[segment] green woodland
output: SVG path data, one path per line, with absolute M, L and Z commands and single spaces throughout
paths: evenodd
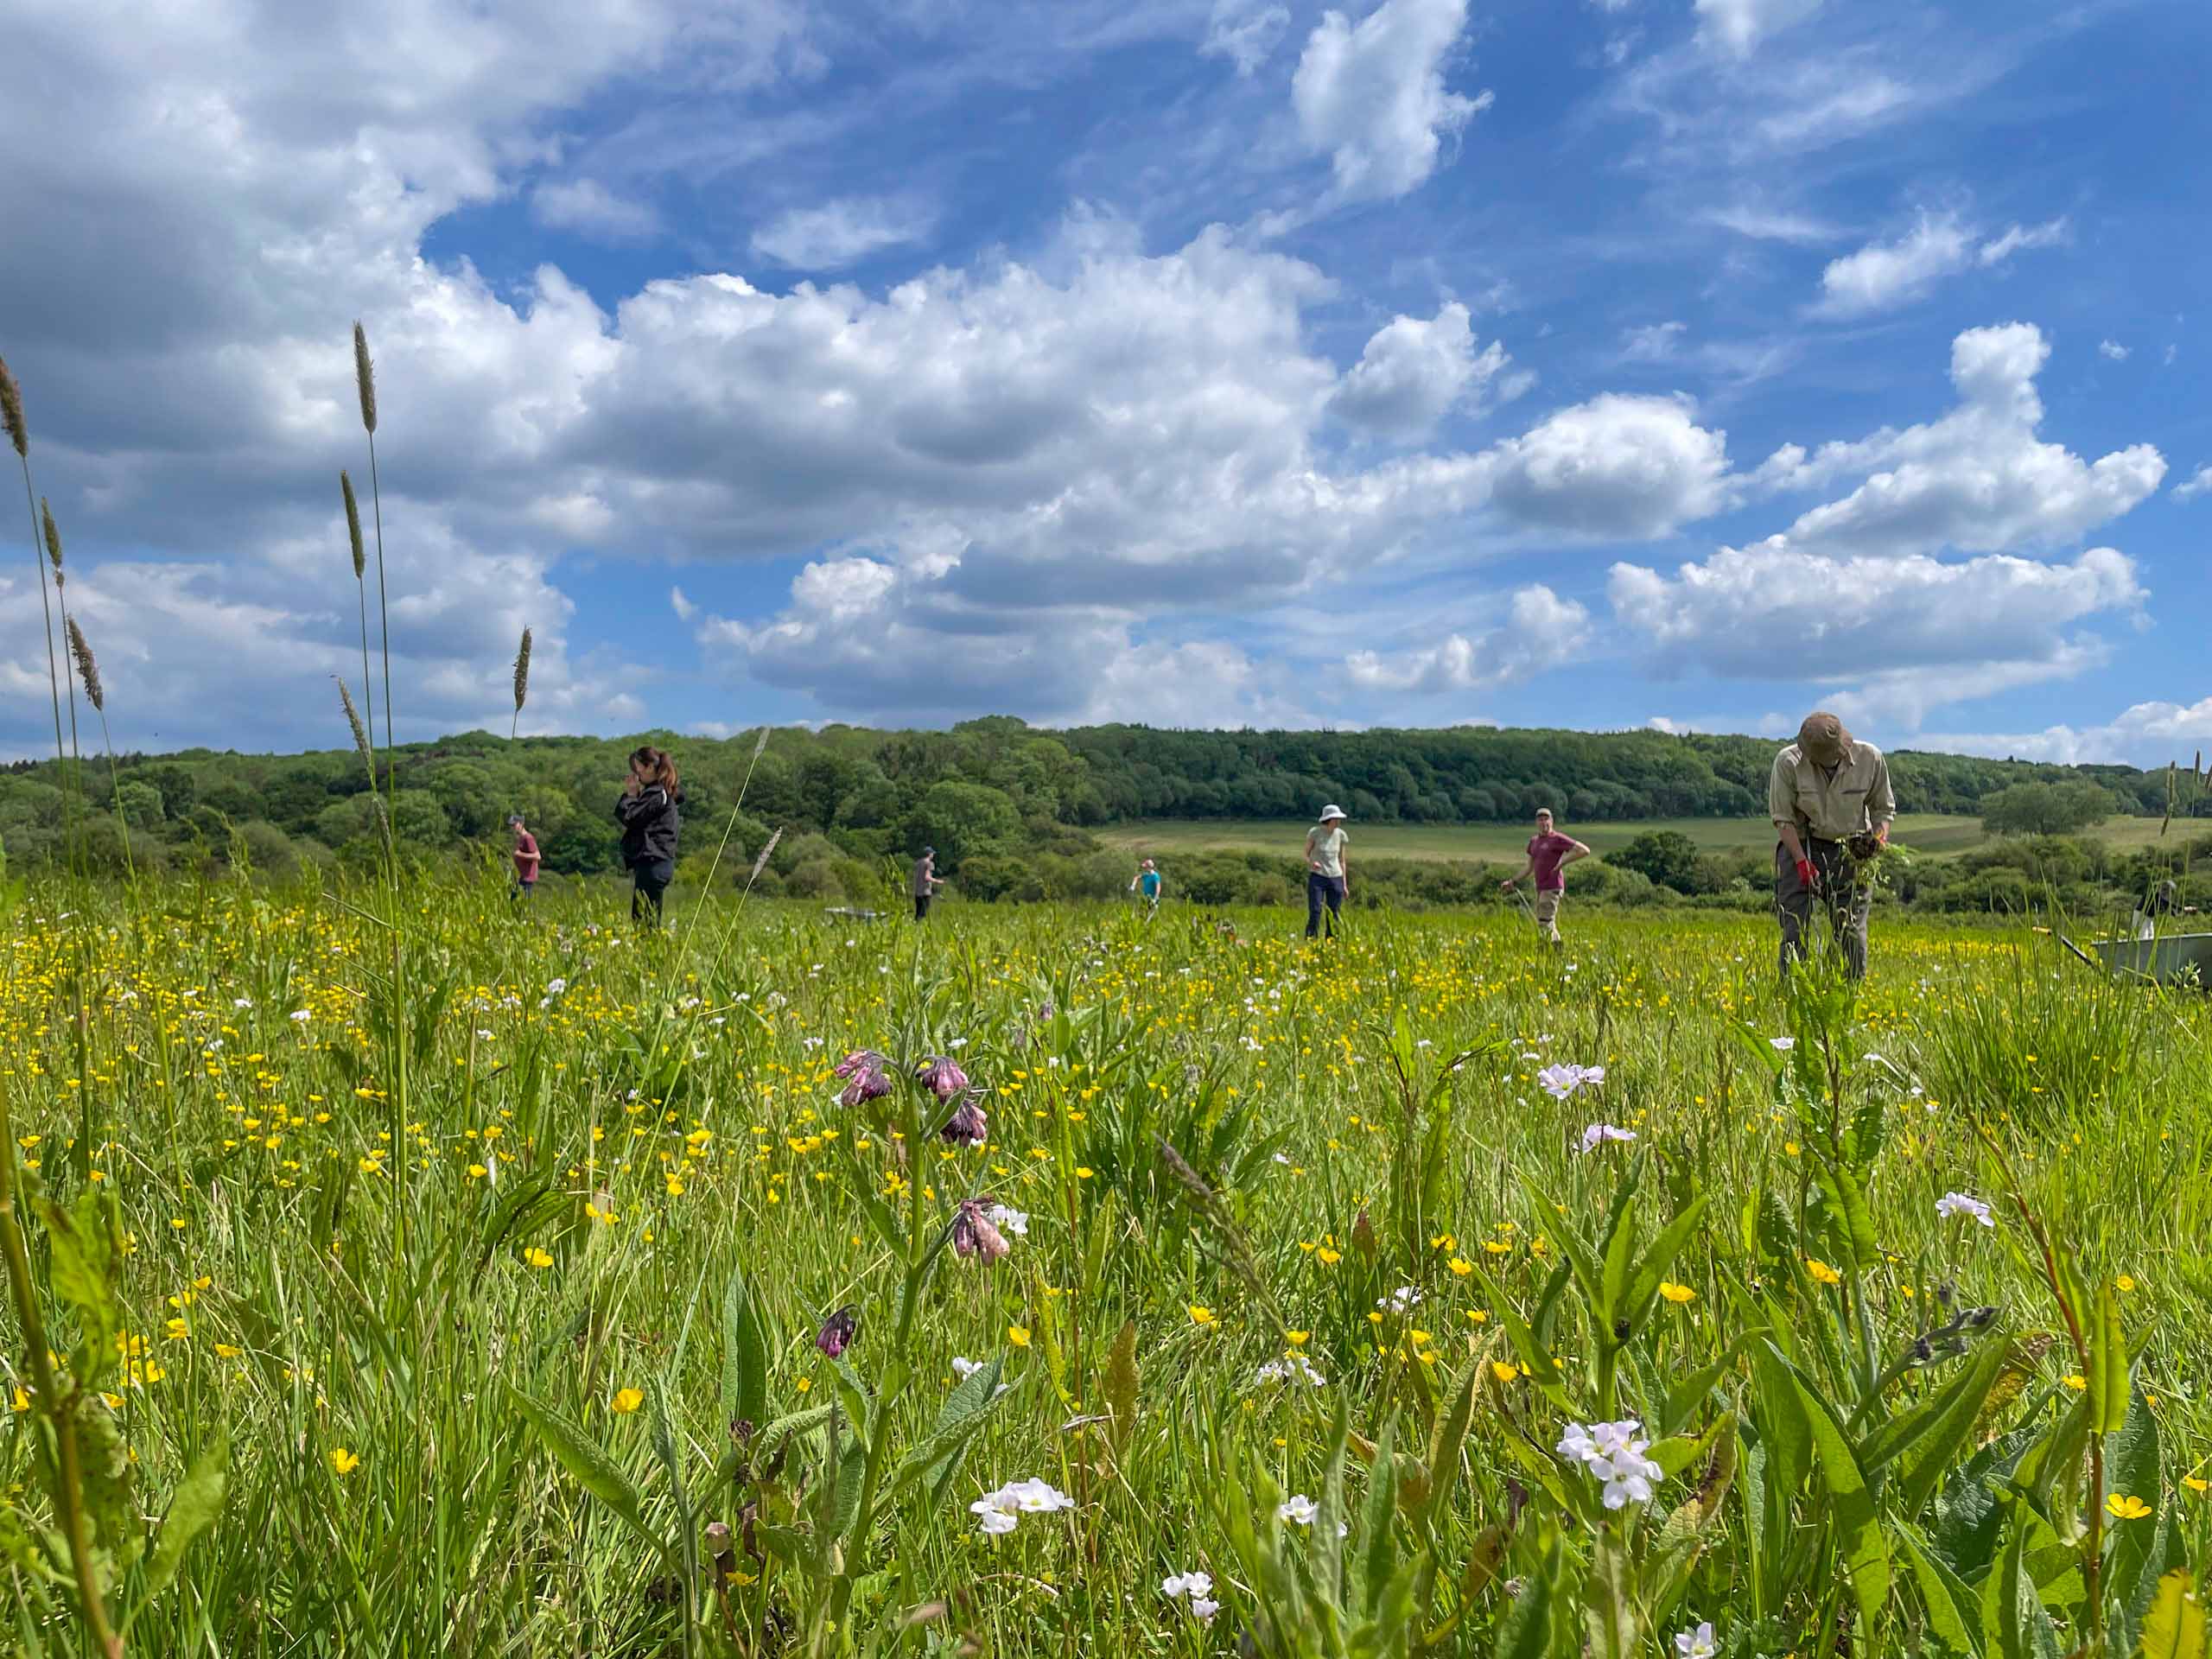
M 905 862 L 933 844 L 955 903 L 1107 898 L 1123 891 L 1146 823 L 1301 822 L 1330 800 L 1365 826 L 1517 826 L 1548 805 L 1568 825 L 1640 830 L 1575 872 L 1578 899 L 1758 909 L 1767 903 L 1768 853 L 1756 835 L 1724 845 L 1661 824 L 1760 821 L 1774 740 L 1733 736 L 1471 728 L 1286 733 L 1181 731 L 1118 725 L 1048 731 L 998 716 L 937 731 L 779 728 L 721 741 L 645 734 L 676 753 L 686 787 L 684 881 L 741 884 L 774 836 L 756 891 L 832 903 L 893 906 Z M 416 862 L 499 859 L 509 813 L 522 812 L 539 840 L 549 879 L 590 878 L 617 868 L 610 807 L 636 738 L 536 737 L 514 741 L 477 731 L 378 753 L 377 782 L 353 748 L 283 756 L 208 751 L 19 763 L 0 772 L 0 840 L 19 869 L 70 863 L 89 871 L 149 874 L 246 867 L 274 881 L 375 861 L 377 796 L 386 798 L 401 850 Z M 2190 818 L 2207 808 L 2195 774 L 1900 752 L 1890 756 L 1898 801 L 1909 814 L 1978 818 L 1993 837 L 1967 850 L 1885 859 L 1882 877 L 1897 901 L 1935 911 L 2009 914 L 2053 904 L 2077 912 L 2119 906 L 2172 876 L 2185 903 L 2212 902 Z M 1470 837 L 1469 857 L 1360 857 L 1355 902 L 1418 907 L 1499 903 L 1498 880 L 1511 869 L 1497 829 Z M 1303 903 L 1294 831 L 1280 846 L 1177 850 L 1168 872 L 1170 898 L 1205 905 Z M 2089 834 L 2108 819 L 2143 826 L 2126 838 Z

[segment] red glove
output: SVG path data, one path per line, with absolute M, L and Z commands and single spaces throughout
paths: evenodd
M 1801 857 L 1796 862 L 1796 870 L 1802 887 L 1809 892 L 1815 887 L 1815 868 L 1809 860 Z

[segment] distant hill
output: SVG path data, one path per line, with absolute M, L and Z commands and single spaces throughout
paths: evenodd
M 755 763 L 753 731 L 725 741 L 648 733 L 677 756 L 689 795 L 687 851 L 719 832 L 744 788 L 731 851 L 747 857 L 775 827 L 786 832 L 775 862 L 877 861 L 934 843 L 949 868 L 976 854 L 1078 855 L 1096 847 L 1082 831 L 1142 820 L 1306 820 L 1332 800 L 1366 823 L 1518 824 L 1546 804 L 1579 823 L 1763 817 L 1775 740 L 1740 736 L 1469 728 L 1321 732 L 1196 731 L 1118 725 L 1050 730 L 997 716 L 936 731 L 778 728 Z M 375 830 L 365 766 L 351 749 L 282 755 L 196 750 L 119 760 L 121 804 L 146 859 L 247 856 L 265 867 L 363 851 Z M 587 873 L 614 863 L 609 812 L 635 738 L 538 737 L 515 741 L 470 732 L 378 756 L 400 839 L 421 852 L 500 841 L 509 811 L 527 815 L 554 872 Z M 2021 782 L 2095 780 L 2126 815 L 2164 812 L 2165 774 L 2120 766 L 2080 767 L 1904 751 L 1890 756 L 1901 808 L 1910 813 L 1974 817 L 1987 795 Z M 67 817 L 60 769 L 48 760 L 0 771 L 0 836 L 11 858 L 39 861 L 60 846 Z M 107 760 L 86 760 L 83 793 L 103 814 L 87 828 L 95 857 L 120 855 Z

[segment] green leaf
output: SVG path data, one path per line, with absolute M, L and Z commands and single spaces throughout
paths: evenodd
M 560 1464 L 590 1493 L 630 1526 L 640 1538 L 665 1556 L 668 1545 L 650 1530 L 644 1520 L 639 1497 L 631 1482 L 596 1442 L 563 1414 L 527 1395 L 510 1383 L 505 1389 L 511 1404 L 528 1421 Z
M 50 1249 L 49 1280 L 54 1292 L 67 1303 L 76 1316 L 79 1332 L 78 1374 L 90 1386 L 113 1367 L 117 1357 L 116 1338 L 124 1327 L 124 1313 L 116 1292 L 123 1256 L 119 1215 L 112 1195 L 88 1185 L 67 1211 L 41 1193 L 34 1200 L 48 1232 Z
M 1554 1539 L 1541 1572 L 1527 1576 L 1521 1592 L 1499 1624 L 1494 1650 L 1495 1659 L 1547 1659 L 1551 1649 L 1550 1632 L 1551 1611 L 1560 1573 L 1560 1545 Z
M 2145 1620 L 2137 1654 L 2139 1659 L 2205 1659 L 2207 1646 L 2207 1618 L 2205 1608 L 2194 1593 L 2194 1580 L 2187 1570 L 2177 1570 L 2164 1576 Z
M 1463 1447 L 1471 1423 L 1479 1376 L 1484 1362 L 1478 1359 L 1467 1367 L 1448 1409 L 1436 1417 L 1427 1461 L 1429 1485 L 1424 1513 L 1432 1528 L 1448 1511 L 1449 1497 L 1459 1474 Z
M 1839 1548 L 1859 1607 L 1862 1632 L 1876 1628 L 1891 1583 L 1893 1567 L 1868 1485 L 1839 1418 L 1820 1391 L 1794 1367 L 1789 1372 L 1802 1409 L 1815 1457 L 1834 1508 Z M 1788 1365 L 1769 1344 L 1777 1362 Z
M 2054 1649 L 2050 1624 L 2026 1562 L 2025 1548 L 2034 1512 L 2016 1498 L 2010 1506 L 2011 1532 L 1997 1568 L 1985 1581 L 1982 1589 L 1983 1626 L 1999 1659 L 2044 1659 Z
M 770 1342 L 764 1314 L 747 1282 L 741 1268 L 734 1268 L 726 1287 L 722 1309 L 722 1408 L 726 1421 L 761 1423 L 766 1414 L 766 1379 Z
M 1665 1477 L 1670 1479 L 1706 1456 L 1724 1429 L 1733 1429 L 1733 1417 L 1723 1415 L 1698 1436 L 1681 1435 L 1655 1442 L 1649 1448 L 1649 1457 L 1660 1466 Z
M 1928 1616 L 1929 1630 L 1948 1648 L 1972 1659 L 1980 1659 L 1982 1646 L 1980 1605 L 1973 1589 L 1929 1549 L 1924 1537 L 1908 1522 L 1892 1522 L 1898 1541 L 1918 1586 Z
M 650 1436 L 653 1450 L 661 1461 L 667 1479 L 679 1529 L 688 1529 L 692 1514 L 683 1479 L 678 1434 L 675 1425 L 665 1379 L 659 1374 L 649 1376 L 649 1396 L 652 1406 Z
M 1627 1659 L 1636 1649 L 1637 1624 L 1630 1581 L 1630 1567 L 1625 1548 L 1615 1528 L 1609 1525 L 1600 1530 L 1584 1589 L 1584 1623 L 1587 1643 L 1586 1652 L 1594 1659 Z
M 1333 1389 L 1335 1399 L 1332 1444 L 1324 1465 L 1325 1470 L 1315 1527 L 1316 1535 L 1325 1541 L 1336 1540 L 1345 1519 L 1344 1465 L 1349 1440 L 1348 1389 Z M 1340 1607 L 1344 1600 L 1344 1562 L 1346 1552 L 1339 1548 L 1326 1548 L 1322 1554 L 1325 1599 Z
M 2130 1392 L 2127 1350 L 2112 1281 L 2107 1277 L 2100 1281 L 2090 1335 L 2089 1370 L 2086 1379 L 2090 1402 L 2089 1426 L 2091 1433 L 2117 1432 L 2126 1421 Z
M 1134 1432 L 1140 1379 L 1137 1351 L 1138 1329 L 1135 1319 L 1126 1319 L 1116 1336 L 1109 1361 L 1106 1391 L 1109 1408 L 1113 1421 L 1113 1439 L 1116 1452 L 1125 1451 Z
M 148 1563 L 137 1609 L 141 1612 L 175 1580 L 188 1546 L 216 1519 L 225 1500 L 227 1484 L 227 1441 L 218 1434 L 203 1449 L 173 1495 Z
M 1598 1248 L 1602 1261 L 1597 1313 L 1608 1331 L 1625 1310 L 1624 1294 L 1629 1285 L 1636 1229 L 1632 1218 L 1632 1202 L 1643 1173 L 1643 1160 L 1638 1159 L 1621 1181 L 1609 1211 Z
M 960 1381 L 948 1395 L 927 1438 L 909 1455 L 912 1464 L 930 1484 L 932 1505 L 943 1503 L 969 1445 L 984 1426 L 1000 1395 L 1004 1356 L 999 1355 Z
M 1865 1438 L 1860 1446 L 1861 1464 L 1872 1478 L 1894 1460 L 1897 1465 L 1897 1498 L 1904 1514 L 1917 1516 L 1953 1461 L 1973 1448 L 1972 1429 L 1992 1387 L 2009 1359 L 2005 1345 L 1993 1340 L 1976 1350 L 1956 1376 L 1923 1405 L 1891 1418 Z
M 1846 1164 L 1823 1163 L 1815 1167 L 1815 1179 L 1826 1201 L 1834 1212 L 1836 1229 L 1851 1263 L 1860 1272 L 1870 1270 L 1880 1263 L 1882 1255 L 1872 1215 L 1859 1173 Z
M 1707 1195 L 1700 1193 L 1664 1228 L 1630 1278 L 1620 1311 L 1630 1320 L 1640 1323 L 1647 1313 L 1668 1268 L 1702 1222 L 1707 1204 Z
M 1395 1418 L 1387 1421 L 1376 1444 L 1376 1453 L 1370 1467 L 1363 1522 L 1364 1534 L 1363 1599 L 1365 1609 L 1371 1617 L 1376 1611 L 1395 1567 L 1395 1539 L 1392 1526 L 1398 1474 L 1394 1449 Z

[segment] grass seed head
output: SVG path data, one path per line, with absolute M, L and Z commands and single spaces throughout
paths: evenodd
M 518 714 L 523 709 L 526 700 L 532 645 L 532 633 L 530 627 L 525 626 L 522 632 L 513 670 L 513 699 L 515 711 Z
M 41 504 L 43 538 L 49 560 L 54 571 L 57 585 L 60 583 L 63 563 L 62 545 L 55 521 L 46 499 L 41 496 Z
M 757 883 L 784 831 L 779 825 L 771 835 L 756 856 L 747 884 Z
M 28 432 L 19 387 L 3 359 L 0 359 L 0 424 L 3 424 L 10 440 L 20 457 L 28 459 Z
M 104 691 L 95 658 L 76 618 L 72 615 L 66 622 L 69 647 L 87 697 L 96 712 L 104 713 Z M 50 531 L 51 518 L 48 521 Z
M 372 436 L 377 429 L 378 421 L 373 367 L 363 326 L 358 320 L 353 327 L 353 342 L 357 384 L 361 415 L 365 430 Z
M 353 568 L 358 582 L 365 578 L 365 560 L 360 519 L 356 496 L 348 474 L 341 469 L 340 481 Z

